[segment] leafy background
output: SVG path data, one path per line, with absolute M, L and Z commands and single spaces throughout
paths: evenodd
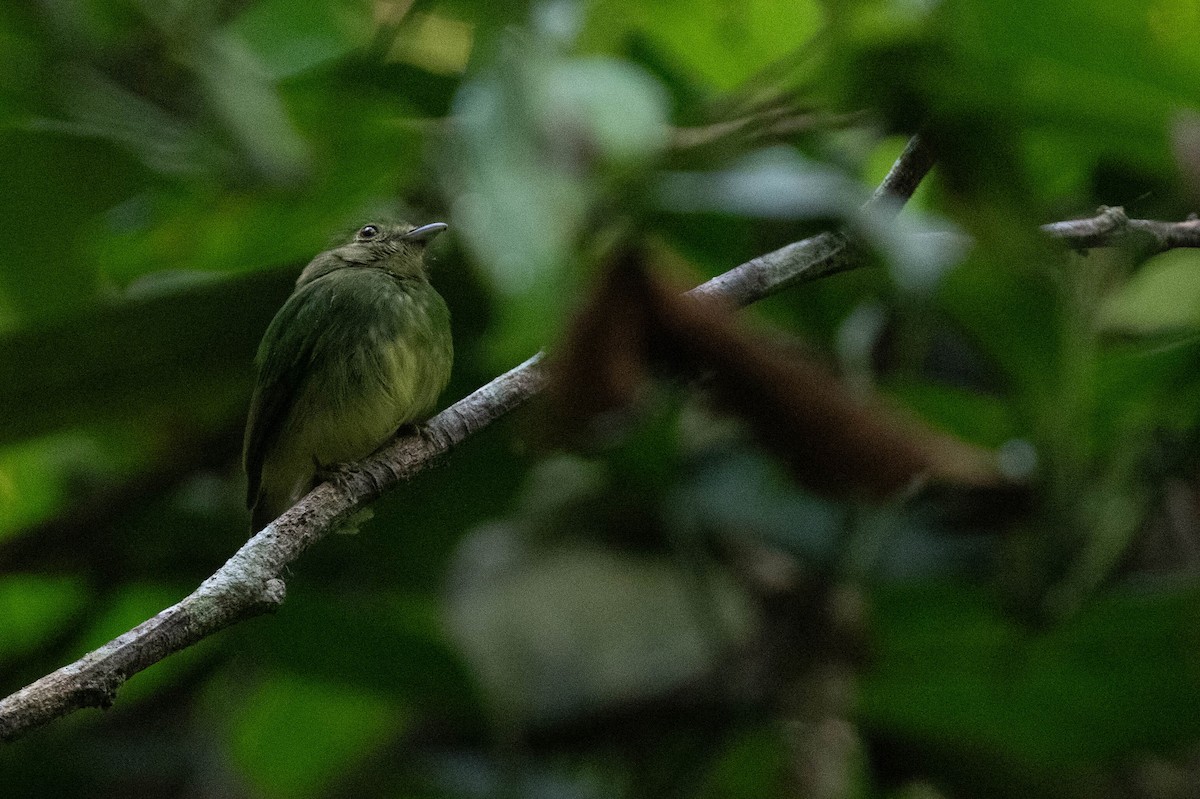
M 713 414 L 686 385 L 660 382 L 603 446 L 573 452 L 547 442 L 540 405 L 471 439 L 445 464 L 383 499 L 359 536 L 333 536 L 296 565 L 282 611 L 227 631 L 134 677 L 109 712 L 81 711 L 0 750 L 0 782 L 8 796 L 280 797 L 1189 796 L 1200 774 L 1200 449 L 1200 266 L 1194 251 L 1063 253 L 1040 239 L 1036 225 L 1118 204 L 1139 218 L 1184 219 L 1200 192 L 1200 16 L 1186 0 L 745 2 L 294 0 L 21 0 L 0 7 L 0 692 L 8 693 L 131 627 L 189 592 L 246 539 L 238 454 L 256 342 L 304 263 L 341 231 L 381 211 L 452 226 L 432 249 L 434 280 L 454 312 L 457 361 L 447 402 L 557 341 L 618 240 L 637 232 L 655 270 L 691 284 L 831 225 L 864 232 L 871 266 L 778 295 L 746 312 L 745 323 L 773 340 L 801 339 L 860 390 L 874 390 L 940 429 L 988 449 L 1030 489 L 1020 498 L 957 491 L 874 503 L 806 490 L 732 418 Z M 936 142 L 940 165 L 895 224 L 863 216 L 856 209 L 917 128 Z M 783 618 L 736 566 L 747 553 L 803 600 Z M 775 678 L 754 678 L 763 661 L 786 664 Z M 974 246 L 945 245 L 945 230 L 971 235 Z

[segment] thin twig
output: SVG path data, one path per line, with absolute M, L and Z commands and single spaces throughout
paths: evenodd
M 870 210 L 886 203 L 893 204 L 897 212 L 900 206 L 911 197 L 925 176 L 932 168 L 936 159 L 936 155 L 924 136 L 917 134 L 912 136 L 882 182 L 865 205 L 864 210 Z
M 235 623 L 276 608 L 284 600 L 283 570 L 305 551 L 385 489 L 416 475 L 465 440 L 528 400 L 543 388 L 546 381 L 540 353 L 436 415 L 419 436 L 406 435 L 357 465 L 336 482 L 322 483 L 282 516 L 250 539 L 214 574 L 183 600 L 96 650 L 0 700 L 0 740 L 12 740 L 28 731 L 81 708 L 111 706 L 120 687 L 131 675 Z M 842 233 L 824 233 L 757 258 L 695 288 L 689 294 L 745 305 L 791 286 L 852 267 L 855 261 L 848 238 Z M 919 143 L 908 147 L 882 185 L 902 203 L 933 164 Z M 893 177 L 898 174 L 909 175 L 902 181 Z
M 835 114 L 823 112 L 782 109 L 772 109 L 767 112 L 694 127 L 681 127 L 673 129 L 671 139 L 671 149 L 677 151 L 689 151 L 724 145 L 731 146 L 760 146 L 812 131 L 846 128 L 863 121 L 866 115 L 862 112 Z
M 1094 217 L 1057 222 L 1041 226 L 1042 231 L 1065 242 L 1074 249 L 1082 250 L 1127 243 L 1154 253 L 1176 248 L 1200 248 L 1200 219 L 1194 214 L 1185 221 L 1173 222 L 1129 218 L 1122 207 L 1102 207 Z

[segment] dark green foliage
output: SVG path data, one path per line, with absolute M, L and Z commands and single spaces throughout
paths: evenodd
M 134 676 L 108 712 L 81 711 L 0 749 L 0 795 L 75 797 L 836 797 L 1182 797 L 1194 794 L 1200 745 L 1200 260 L 1192 249 L 1149 256 L 1131 247 L 1068 254 L 1037 225 L 1121 204 L 1132 217 L 1181 220 L 1197 209 L 1200 47 L 1195 5 L 1181 0 L 1034 0 L 671 2 L 268 1 L 0 3 L 0 694 L 7 694 L 132 627 L 193 589 L 245 540 L 240 438 L 253 388 L 255 348 L 305 263 L 366 217 L 448 221 L 451 232 L 429 245 L 430 278 L 452 315 L 456 366 L 442 401 L 450 403 L 543 347 L 556 350 L 580 307 L 601 307 L 607 346 L 584 348 L 611 394 L 628 402 L 555 437 L 539 404 L 472 437 L 445 462 L 380 500 L 358 536 L 330 536 L 293 567 L 280 613 L 240 625 Z M 644 312 L 608 283 L 613 252 L 633 252 L 654 277 L 686 286 L 830 227 L 858 236 L 865 267 L 787 291 L 741 313 L 750 353 L 783 372 L 792 347 L 835 367 L 853 395 L 880 394 L 879 428 L 925 445 L 941 430 L 964 452 L 989 452 L 1018 486 L 948 481 L 865 502 L 856 482 L 818 495 L 795 478 L 804 453 L 788 453 L 722 362 L 615 319 Z M 918 128 L 937 149 L 939 164 L 898 218 L 857 210 Z M 890 456 L 857 443 L 845 462 Z M 616 303 L 587 305 L 606 284 Z

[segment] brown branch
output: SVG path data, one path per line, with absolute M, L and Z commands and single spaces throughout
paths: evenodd
M 1191 248 L 1200 247 L 1200 219 L 1194 214 L 1182 222 L 1169 222 L 1129 218 L 1122 207 L 1102 207 L 1095 216 L 1090 218 L 1057 222 L 1041 226 L 1042 231 L 1065 242 L 1074 249 L 1082 250 L 1127 243 L 1154 253 L 1176 248 Z
M 283 570 L 310 547 L 386 489 L 419 473 L 468 438 L 537 394 L 545 384 L 541 352 L 433 417 L 419 436 L 405 435 L 349 470 L 338 481 L 322 483 L 288 511 L 249 540 L 222 567 L 190 595 L 121 636 L 0 701 L 0 740 L 11 740 L 35 728 L 81 708 L 111 706 L 120 687 L 131 675 L 233 624 L 276 608 L 284 600 Z M 849 239 L 842 233 L 824 233 L 756 258 L 692 290 L 689 294 L 745 305 L 791 286 L 851 268 L 856 262 Z M 903 202 L 932 164 L 920 142 L 910 145 L 893 167 L 882 188 Z M 901 173 L 910 176 L 902 181 L 892 177 Z

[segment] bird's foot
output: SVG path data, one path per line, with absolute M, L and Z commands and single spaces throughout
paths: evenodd
M 314 460 L 316 483 L 329 482 L 344 490 L 348 488 L 351 480 L 358 472 L 348 463 L 322 464 Z
M 423 436 L 423 425 L 416 423 L 406 423 L 398 427 L 393 434 L 393 439 L 411 436 Z
M 436 445 L 435 437 L 427 422 L 415 423 L 407 423 L 398 427 L 393 435 L 393 440 L 407 438 L 417 438 L 427 447 Z
M 397 431 L 397 435 L 407 435 L 417 437 L 424 443 L 428 445 L 436 445 L 437 443 L 435 434 L 428 421 L 406 424 Z
M 328 482 L 333 484 L 343 491 L 349 491 L 351 480 L 361 475 L 362 471 L 352 468 L 352 464 L 347 463 L 321 464 L 314 460 L 316 482 Z M 335 527 L 333 532 L 346 535 L 357 534 L 361 525 L 371 520 L 374 516 L 373 510 L 367 506 L 355 512 Z

